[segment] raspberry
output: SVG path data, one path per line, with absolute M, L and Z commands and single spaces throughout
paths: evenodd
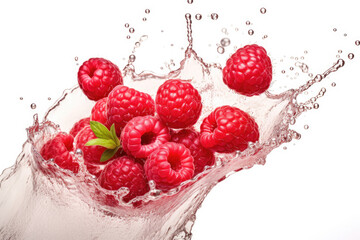
M 71 135 L 75 138 L 76 136 L 84 127 L 89 125 L 90 124 L 89 121 L 90 123 L 90 118 L 88 117 L 89 118 L 84 118 L 75 123 L 70 131 L 70 135 Z
M 215 163 L 215 158 L 213 152 L 203 147 L 200 142 L 200 133 L 197 132 L 193 130 L 188 129 L 184 129 L 177 132 L 172 132 L 171 135 L 171 141 L 174 142 L 183 144 L 185 147 L 189 149 L 194 159 L 194 164 L 195 170 L 194 175 L 196 175 L 201 172 L 203 171 L 205 166 L 211 166 Z
M 107 106 L 107 121 L 108 127 L 115 123 L 116 134 L 120 135 L 122 129 L 126 124 L 129 121 L 133 118 L 139 116 L 153 115 L 155 111 L 155 105 L 154 101 L 151 96 L 145 93 L 140 92 L 136 90 L 123 85 L 119 85 L 112 90 L 108 97 Z
M 80 87 L 83 91 L 86 96 L 91 100 L 99 100 L 107 96 L 114 87 L 120 84 L 123 84 L 123 81 L 121 73 L 119 69 L 116 65 L 109 61 L 105 59 L 101 58 L 90 58 L 89 60 L 84 62 L 80 67 L 78 73 L 78 82 Z
M 99 184 L 104 188 L 110 190 L 117 190 L 121 188 L 121 187 L 125 187 L 129 189 L 129 193 L 122 199 L 127 202 L 137 196 L 141 196 L 150 190 L 145 176 L 143 168 L 140 164 L 135 162 L 133 158 L 125 156 L 115 159 L 107 165 L 101 174 L 99 178 Z
M 256 142 L 259 138 L 259 133 L 258 126 L 253 118 L 245 112 L 235 107 L 227 106 L 223 106 L 215 109 L 209 116 L 204 119 L 200 128 L 201 132 L 200 141 L 203 146 L 217 152 L 224 153 L 229 153 L 238 150 L 242 151 L 246 149 L 249 142 Z
M 73 158 L 70 153 L 73 149 L 73 143 L 74 139 L 71 135 L 64 133 L 59 133 L 52 139 L 46 142 L 42 147 L 40 151 L 41 156 L 46 160 L 48 160 L 53 159 L 56 164 L 61 168 L 70 170 L 75 173 L 77 173 L 79 169 L 79 165 Z
M 201 97 L 196 89 L 189 83 L 181 80 L 176 79 L 174 80 L 168 80 L 162 84 L 159 88 L 157 92 L 156 99 L 156 110 L 160 118 L 164 123 L 170 127 L 175 128 L 183 128 L 188 127 L 195 124 L 199 117 L 202 109 Z
M 92 108 L 90 120 L 99 122 L 105 125 L 107 125 L 107 112 L 106 108 L 107 100 L 109 98 L 105 97 L 97 101 L 93 108 Z
M 244 95 L 249 96 L 258 95 L 262 93 L 268 89 L 270 85 L 272 78 L 272 66 L 270 58 L 268 56 L 266 50 L 262 47 L 254 44 L 252 45 L 247 45 L 244 47 L 237 50 L 227 61 L 226 65 L 223 70 L 223 80 L 226 85 L 230 88 Z
M 85 145 L 89 140 L 94 139 L 96 138 L 95 134 L 94 134 L 89 125 L 85 127 L 80 131 L 75 139 L 75 144 L 77 149 L 81 149 L 83 153 L 83 156 L 85 164 L 104 164 L 100 162 L 100 160 L 101 156 L 106 149 L 105 147 L 99 146 L 85 146 Z
M 147 157 L 162 144 L 168 142 L 170 139 L 170 134 L 168 128 L 158 119 L 152 116 L 139 116 L 141 117 L 136 117 L 129 121 L 124 128 L 121 134 L 122 146 L 125 152 L 130 155 L 136 158 L 145 158 Z
M 146 161 L 144 166 L 146 175 L 149 180 L 153 180 L 156 184 L 156 188 L 165 191 L 175 187 L 179 185 L 183 182 L 192 178 L 194 174 L 194 161 L 189 149 L 188 149 L 182 144 L 171 142 L 167 142 L 161 146 L 148 157 Z

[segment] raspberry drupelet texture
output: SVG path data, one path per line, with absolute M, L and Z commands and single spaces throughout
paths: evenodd
M 171 132 L 171 141 L 174 142 L 183 144 L 183 145 L 189 149 L 194 159 L 194 164 L 195 170 L 194 175 L 196 175 L 201 172 L 203 171 L 205 166 L 211 166 L 214 164 L 215 160 L 214 153 L 208 149 L 205 148 L 201 145 L 200 140 L 200 133 L 199 133 L 194 130 L 187 129 L 183 129 L 177 132 Z
M 249 142 L 256 142 L 259 138 L 259 133 L 258 126 L 254 119 L 247 113 L 235 107 L 227 106 L 217 107 L 208 117 L 206 117 L 201 125 L 201 131 L 200 142 L 204 147 L 220 153 L 229 153 L 238 150 L 242 151 L 246 149 Z
M 126 124 L 129 121 L 133 118 L 139 116 L 154 115 L 155 109 L 155 105 L 154 101 L 151 96 L 147 94 L 128 87 L 127 86 L 119 85 L 112 90 L 108 96 L 107 107 L 107 121 L 108 127 L 115 123 L 116 134 L 120 135 L 122 129 Z
M 105 59 L 101 58 L 90 58 L 89 60 L 84 62 L 80 67 L 78 73 L 78 82 L 80 87 L 83 91 L 86 96 L 91 100 L 97 101 L 107 96 L 114 87 L 120 84 L 123 84 L 123 81 L 121 73 L 119 69 L 116 65 L 109 61 Z
M 251 45 L 247 45 L 244 47 L 237 50 L 227 61 L 226 65 L 223 70 L 223 80 L 226 85 L 230 88 L 244 95 L 249 96 L 258 95 L 262 93 L 268 89 L 270 85 L 272 78 L 272 66 L 271 61 L 267 54 L 266 50 L 262 47 L 255 44 Z
M 147 157 L 162 144 L 167 143 L 170 139 L 170 134 L 168 128 L 160 120 L 155 117 L 151 116 L 140 116 L 134 118 L 127 123 L 123 130 L 121 134 L 121 138 L 123 150 L 128 154 L 136 158 L 145 158 Z
M 53 159 L 56 164 L 61 168 L 70 170 L 75 173 L 77 173 L 79 169 L 79 165 L 73 158 L 70 153 L 70 151 L 73 151 L 73 143 L 74 139 L 71 135 L 64 133 L 59 133 L 52 139 L 46 142 L 42 147 L 40 151 L 41 156 L 46 160 Z
M 85 164 L 105 164 L 101 162 L 100 161 L 101 156 L 106 149 L 105 147 L 99 146 L 85 146 L 86 143 L 90 140 L 97 138 L 89 125 L 85 127 L 80 131 L 75 139 L 75 144 L 77 149 L 81 149 L 83 153 L 83 156 Z
M 75 123 L 69 133 L 75 138 L 78 133 L 86 126 L 89 126 L 90 122 L 90 118 L 88 117 L 86 118 L 80 119 L 79 121 Z
M 188 82 L 182 80 L 176 79 L 171 79 L 163 83 L 159 88 L 157 92 L 156 99 L 156 111 L 163 122 L 168 126 L 172 128 L 185 128 L 194 125 L 198 119 L 201 113 L 202 108 L 201 97 L 197 90 Z
M 108 97 L 106 97 L 97 101 L 93 108 L 92 108 L 90 120 L 99 122 L 105 125 L 106 127 L 107 123 L 107 110 L 106 106 Z
M 161 146 L 148 157 L 146 161 L 144 166 L 146 175 L 149 180 L 153 180 L 156 184 L 156 188 L 165 191 L 175 187 L 179 185 L 183 182 L 192 178 L 194 174 L 194 161 L 189 149 L 188 149 L 182 144 L 171 142 L 167 142 Z
M 127 202 L 137 196 L 140 196 L 144 194 L 149 191 L 149 188 L 142 164 L 137 163 L 132 157 L 125 156 L 115 159 L 107 165 L 101 174 L 99 178 L 99 184 L 104 188 L 110 190 L 117 190 L 121 188 L 121 187 L 125 187 L 129 189 L 129 193 L 122 199 Z

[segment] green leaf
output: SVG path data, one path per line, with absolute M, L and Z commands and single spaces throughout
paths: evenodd
M 90 121 L 90 126 L 92 130 L 96 137 L 104 139 L 112 139 L 111 133 L 110 132 L 107 127 L 99 122 L 95 121 Z
M 100 146 L 104 147 L 108 149 L 115 149 L 117 146 L 115 142 L 111 139 L 107 139 L 97 138 L 98 139 L 93 139 L 88 141 L 85 145 L 86 146 Z
M 115 126 L 113 123 L 110 129 L 110 131 L 112 138 L 118 147 L 120 145 L 120 141 L 116 134 Z
M 117 151 L 118 151 L 119 147 L 114 148 L 116 149 L 109 149 L 105 150 L 100 159 L 100 162 L 105 162 L 113 157 Z

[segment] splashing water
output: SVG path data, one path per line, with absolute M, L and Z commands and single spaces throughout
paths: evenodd
M 69 122 L 67 117 L 70 113 L 73 119 L 79 119 L 87 116 L 93 105 L 77 87 L 64 92 L 62 96 L 47 113 L 43 121 L 39 122 L 36 114 L 34 118 L 34 125 L 27 129 L 28 138 L 14 166 L 4 171 L 0 178 L 0 211 L 2 215 L 0 222 L 0 234 L 5 239 L 118 239 L 120 235 L 124 239 L 191 239 L 191 230 L 197 210 L 210 190 L 219 182 L 238 171 L 251 168 L 256 164 L 265 164 L 266 156 L 274 149 L 284 143 L 301 138 L 300 134 L 289 128 L 302 113 L 315 107 L 317 99 L 327 91 L 322 89 L 317 95 L 299 103 L 297 97 L 345 65 L 345 61 L 340 59 L 326 70 L 296 89 L 292 89 L 276 95 L 268 92 L 259 96 L 248 98 L 229 90 L 222 82 L 222 71 L 218 65 L 205 63 L 193 49 L 191 22 L 191 15 L 187 13 L 186 17 L 189 43 L 179 69 L 162 76 L 148 72 L 136 73 L 134 65 L 135 55 L 130 55 L 129 62 L 123 71 L 129 86 L 148 93 L 154 98 L 157 88 L 168 78 L 179 78 L 189 80 L 202 96 L 204 104 L 202 117 L 206 116 L 217 107 L 223 105 L 237 106 L 254 117 L 260 128 L 260 142 L 251 143 L 246 151 L 229 154 L 216 154 L 216 165 L 207 168 L 204 172 L 166 193 L 159 191 L 152 183 L 150 192 L 127 203 L 122 202 L 121 197 L 127 194 L 127 190 L 109 191 L 100 188 L 96 180 L 85 171 L 81 151 L 74 151 L 74 157 L 80 161 L 80 171 L 76 176 L 71 172 L 60 169 L 51 161 L 45 162 L 38 153 L 41 146 L 57 132 L 69 130 L 75 122 Z M 135 209 L 131 206 L 140 200 L 144 203 Z M 202 119 L 198 119 L 197 130 Z M 115 201 L 121 206 L 113 206 Z M 51 212 L 52 218 L 47 218 Z

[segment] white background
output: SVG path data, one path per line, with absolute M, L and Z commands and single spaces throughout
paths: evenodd
M 287 150 L 277 149 L 268 156 L 266 164 L 234 175 L 213 189 L 198 212 L 193 231 L 193 239 L 351 239 L 360 239 L 360 158 L 358 154 L 360 133 L 358 108 L 360 47 L 355 46 L 354 41 L 360 38 L 358 5 L 356 0 L 330 1 L 237 1 L 233 0 L 215 1 L 195 0 L 191 6 L 185 0 L 167 1 L 163 0 L 145 1 L 34 1 L 0 1 L 0 100 L 1 112 L 0 123 L 1 129 L 0 146 L 1 152 L 0 171 L 13 165 L 26 137 L 25 128 L 32 123 L 32 115 L 36 113 L 42 114 L 61 94 L 64 89 L 76 85 L 77 67 L 74 59 L 77 55 L 80 63 L 91 57 L 103 57 L 111 60 L 123 68 L 135 42 L 142 35 L 147 34 L 149 38 L 138 51 L 136 63 L 139 70 L 146 69 L 161 73 L 164 62 L 174 59 L 175 63 L 184 56 L 181 47 L 186 47 L 185 12 L 200 13 L 204 16 L 201 21 L 194 20 L 194 47 L 205 60 L 223 62 L 232 51 L 229 46 L 225 55 L 218 55 L 215 46 L 224 35 L 220 30 L 226 26 L 233 45 L 240 46 L 247 43 L 256 42 L 266 47 L 274 63 L 274 79 L 273 89 L 291 85 L 290 77 L 280 73 L 283 68 L 288 72 L 292 56 L 303 56 L 304 50 L 309 50 L 309 55 L 305 57 L 313 73 L 322 72 L 336 60 L 337 50 L 343 50 L 342 56 L 346 61 L 346 66 L 321 84 L 328 89 L 326 95 L 319 100 L 320 108 L 303 116 L 294 127 L 303 134 L 301 140 L 287 144 Z M 136 29 L 132 35 L 123 25 L 127 22 Z M 208 15 L 216 11 L 220 15 L 217 21 L 211 20 Z M 254 37 L 244 34 L 251 26 L 255 31 Z M 346 58 L 349 52 L 355 53 L 355 59 L 350 61 Z M 259 11 L 261 7 L 267 7 L 267 14 L 261 15 Z M 309 79 L 300 73 L 299 83 Z M 31 103 L 37 103 L 37 109 L 30 109 Z M 250 20 L 253 25 L 246 27 L 245 20 Z M 268 34 L 268 40 L 260 39 L 263 34 Z M 235 26 L 240 28 L 238 36 L 234 31 Z M 306 131 L 303 124 L 309 124 L 310 128 Z M 336 82 L 337 87 L 330 87 L 331 82 Z M 150 14 L 143 13 L 146 8 L 150 9 Z M 131 35 L 131 40 L 126 39 L 126 35 Z M 142 17 L 148 17 L 144 23 Z

